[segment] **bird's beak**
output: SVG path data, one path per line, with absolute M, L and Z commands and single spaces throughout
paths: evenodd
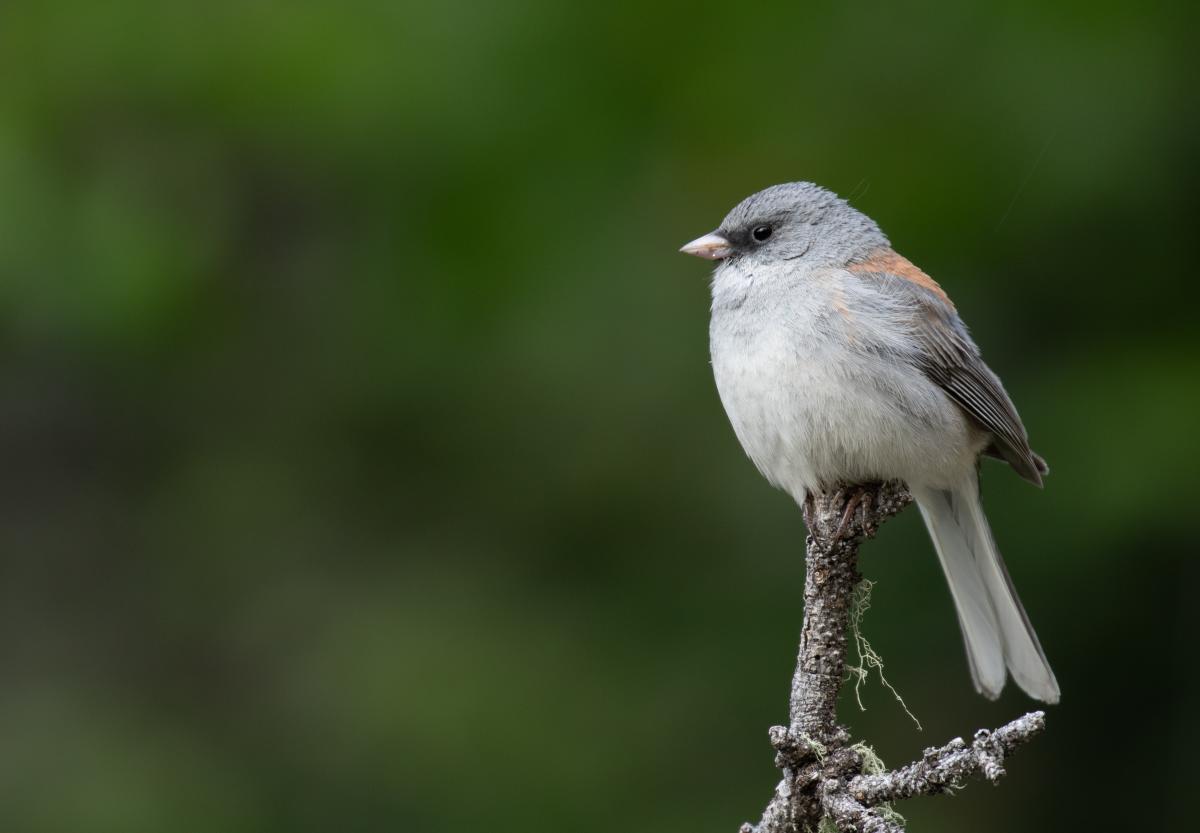
M 690 242 L 681 247 L 680 252 L 711 260 L 721 260 L 730 256 L 733 252 L 733 247 L 729 240 L 714 231 Z

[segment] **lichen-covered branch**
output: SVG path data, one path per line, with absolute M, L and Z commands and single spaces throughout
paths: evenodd
M 980 730 L 969 747 L 960 737 L 942 747 L 926 749 L 922 759 L 897 770 L 881 774 L 856 776 L 848 783 L 848 791 L 859 801 L 871 805 L 907 798 L 920 794 L 937 794 L 961 786 L 964 779 L 978 773 L 995 784 L 1004 774 L 1003 762 L 1006 756 L 1044 730 L 1044 712 L 1038 711 L 1027 714 L 992 732 Z
M 810 530 L 806 545 L 806 572 L 804 616 L 796 671 L 793 680 L 790 702 L 790 727 L 799 734 L 824 742 L 836 732 L 836 704 L 845 673 L 846 628 L 855 587 L 861 578 L 857 568 L 857 553 L 862 536 L 872 534 L 877 525 L 901 510 L 912 500 L 905 489 L 894 483 L 871 489 L 842 490 L 831 495 L 814 496 L 805 511 Z
M 903 833 L 902 820 L 887 804 L 916 795 L 945 792 L 978 772 L 993 783 L 1004 774 L 1003 761 L 1013 751 L 1044 728 L 1044 713 L 1032 712 L 992 732 L 980 730 L 969 747 L 960 737 L 942 747 L 927 749 L 921 760 L 891 772 L 865 772 L 861 747 L 852 746 L 848 731 L 836 723 L 836 702 L 846 675 L 845 658 L 848 625 L 855 587 L 861 578 L 857 568 L 858 549 L 864 537 L 872 537 L 879 525 L 905 508 L 912 498 L 901 484 L 893 482 L 848 488 L 811 497 L 804 511 L 807 526 L 805 604 L 797 664 L 792 684 L 788 725 L 771 727 L 770 738 L 782 777 L 758 824 L 743 823 L 740 833 L 802 833 L 816 830 L 823 819 L 829 819 L 842 833 Z
M 903 833 L 904 829 L 902 825 L 886 816 L 878 810 L 867 807 L 847 793 L 842 782 L 836 779 L 829 779 L 822 784 L 822 806 L 825 813 L 840 830 L 862 833 Z

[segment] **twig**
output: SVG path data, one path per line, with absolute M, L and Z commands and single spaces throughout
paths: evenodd
M 964 779 L 977 773 L 995 784 L 1004 774 L 1003 761 L 1011 752 L 1044 730 L 1044 712 L 1038 711 L 1027 714 L 992 732 L 981 730 L 976 733 L 973 743 L 968 747 L 962 738 L 956 738 L 943 747 L 926 749 L 922 759 L 897 770 L 877 775 L 859 775 L 849 781 L 848 792 L 867 806 L 904 799 L 921 794 L 938 794 L 960 788 Z

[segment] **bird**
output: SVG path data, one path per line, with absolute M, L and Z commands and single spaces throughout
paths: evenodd
M 740 444 L 764 477 L 804 506 L 810 496 L 849 485 L 898 480 L 906 485 L 921 513 L 944 572 L 956 611 L 975 689 L 991 700 L 999 697 L 1009 674 L 1029 696 L 1047 703 L 1059 702 L 1060 688 L 991 534 L 980 500 L 979 469 L 982 456 L 1000 458 L 1025 480 L 1041 487 L 1049 466 L 1030 446 L 1026 430 L 998 376 L 987 366 L 949 296 L 936 281 L 896 251 L 877 223 L 831 191 L 808 181 L 770 186 L 742 200 L 714 230 L 682 246 L 681 252 L 714 261 L 709 339 L 711 363 L 719 397 Z

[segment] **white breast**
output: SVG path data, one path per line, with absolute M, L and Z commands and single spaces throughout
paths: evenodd
M 747 453 L 767 479 L 801 502 L 808 491 L 838 484 L 897 478 L 913 483 L 938 485 L 973 465 L 983 439 L 945 395 L 913 365 L 901 358 L 908 338 L 886 299 L 868 297 L 864 284 L 842 270 L 776 269 L 767 272 L 750 265 L 726 264 L 714 277 L 710 345 L 714 374 L 720 397 L 736 434 Z

